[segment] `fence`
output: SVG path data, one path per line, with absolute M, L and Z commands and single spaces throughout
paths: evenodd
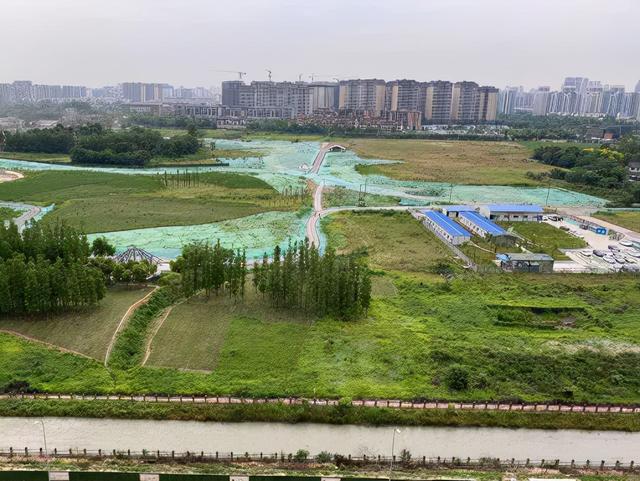
M 395 409 L 437 409 L 493 411 L 536 412 L 580 413 L 601 413 L 634 414 L 640 413 L 640 405 L 596 404 L 532 403 L 485 401 L 465 402 L 448 400 L 442 401 L 435 400 L 421 401 L 387 400 L 349 400 L 306 398 L 298 397 L 274 398 L 255 398 L 224 396 L 172 396 L 150 395 L 125 395 L 43 394 L 16 393 L 18 394 L 0 394 L 0 399 L 80 400 L 89 401 L 120 401 L 164 403 L 212 404 L 225 405 L 268 404 L 327 406 L 336 406 L 346 402 L 350 405 L 356 407 L 371 407 Z
M 524 460 L 492 458 L 482 458 L 476 459 L 457 457 L 424 457 L 413 458 L 408 454 L 401 456 L 358 456 L 323 453 L 310 457 L 307 452 L 289 453 L 245 453 L 153 451 L 134 451 L 70 449 L 66 452 L 55 449 L 46 453 L 41 448 L 37 450 L 7 448 L 0 450 L 0 458 L 8 458 L 14 460 L 64 460 L 104 460 L 115 459 L 154 463 L 252 463 L 275 464 L 284 467 L 288 465 L 300 467 L 322 463 L 326 464 L 331 463 L 341 466 L 384 467 L 385 469 L 391 465 L 404 469 L 421 468 L 498 469 L 538 468 L 549 469 L 580 469 L 629 471 L 634 472 L 639 471 L 634 461 L 627 462 L 598 460 L 562 460 L 528 459 Z M 263 476 L 251 476 L 249 481 L 262 481 Z M 293 477 L 277 476 L 277 480 L 287 480 Z M 315 478 L 302 476 L 294 479 L 311 480 Z M 351 481 L 361 478 L 347 478 Z

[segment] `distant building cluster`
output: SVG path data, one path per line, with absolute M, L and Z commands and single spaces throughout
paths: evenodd
M 559 91 L 553 91 L 547 86 L 526 91 L 521 87 L 507 87 L 499 92 L 499 112 L 505 114 L 524 112 L 539 116 L 554 114 L 576 116 L 592 116 L 596 117 L 609 116 L 624 119 L 631 119 L 640 120 L 640 81 L 635 87 L 634 91 L 628 93 L 623 85 L 609 85 L 583 77 L 566 77 Z
M 488 86 L 480 86 L 474 82 L 453 82 L 444 81 L 422 82 L 414 80 L 397 80 L 388 82 L 380 79 L 355 79 L 336 82 L 285 82 L 255 81 L 247 84 L 241 80 L 222 82 L 222 103 L 225 107 L 251 109 L 258 114 L 258 118 L 269 118 L 276 108 L 281 116 L 276 118 L 295 119 L 303 122 L 358 127 L 369 126 L 410 129 L 420 128 L 423 123 L 436 124 L 476 124 L 496 121 L 499 89 Z
M 33 102 L 43 100 L 66 100 L 83 99 L 87 98 L 89 89 L 83 86 L 63 85 L 49 85 L 33 84 L 31 81 L 23 80 L 10 83 L 0 83 L 0 102 L 8 103 L 25 102 Z
M 27 80 L 22 80 L 9 83 L 0 83 L 0 103 L 36 102 L 45 100 L 54 101 L 85 100 L 95 99 L 110 102 L 158 102 L 183 101 L 220 101 L 211 90 L 201 87 L 190 88 L 182 87 L 174 87 L 165 83 L 124 82 L 115 86 L 108 86 L 97 88 L 89 88 L 84 86 L 35 84 Z

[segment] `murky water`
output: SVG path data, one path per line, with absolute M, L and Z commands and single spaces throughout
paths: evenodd
M 314 454 L 325 451 L 347 455 L 390 455 L 393 427 L 344 426 L 309 424 L 257 423 L 209 423 L 190 421 L 164 421 L 63 418 L 44 418 L 48 448 L 62 450 L 75 449 L 160 450 L 250 453 L 294 452 L 303 448 Z M 414 456 L 471 458 L 490 457 L 525 459 L 554 459 L 598 462 L 602 460 L 627 462 L 640 459 L 640 433 L 610 432 L 593 432 L 573 430 L 539 430 L 488 428 L 401 427 L 395 438 L 395 453 L 407 448 Z M 34 418 L 0 418 L 0 449 L 9 447 L 38 449 L 43 446 L 42 424 Z

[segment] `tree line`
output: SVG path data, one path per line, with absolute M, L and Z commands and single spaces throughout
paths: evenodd
M 212 292 L 216 294 L 225 293 L 232 297 L 237 298 L 244 296 L 247 273 L 246 254 L 244 250 L 236 250 L 223 247 L 219 240 L 213 245 L 202 243 L 192 243 L 183 247 L 181 256 L 171 263 L 172 271 L 181 273 L 181 284 L 183 293 L 188 297 L 204 289 L 209 296 Z
M 24 314 L 47 313 L 96 304 L 105 294 L 105 280 L 100 270 L 90 265 L 88 261 L 90 250 L 89 245 L 84 235 L 72 228 L 61 224 L 46 226 L 37 223 L 26 228 L 21 235 L 15 224 L 0 227 L 0 314 Z
M 273 306 L 291 309 L 300 309 L 320 315 L 329 315 L 342 319 L 353 319 L 363 314 L 369 307 L 371 299 L 371 286 L 370 271 L 364 260 L 351 255 L 336 255 L 335 250 L 329 249 L 322 256 L 317 248 L 306 241 L 289 245 L 283 252 L 277 245 L 270 260 L 266 253 L 261 263 L 254 266 L 253 273 L 253 284 L 256 290 L 268 298 Z
M 138 127 L 117 131 L 103 128 L 100 124 L 90 124 L 79 128 L 66 128 L 60 125 L 50 129 L 34 129 L 23 132 L 7 133 L 4 140 L 4 149 L 8 151 L 70 154 L 72 161 L 78 163 L 143 166 L 155 157 L 180 157 L 196 153 L 201 146 L 194 128 L 186 134 L 166 139 L 156 130 Z

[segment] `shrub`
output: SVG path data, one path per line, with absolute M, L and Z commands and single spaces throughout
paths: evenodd
M 296 461 L 300 462 L 304 461 L 308 458 L 309 454 L 309 451 L 302 449 L 300 449 L 294 454 L 293 459 Z
M 445 374 L 444 379 L 445 383 L 449 389 L 457 391 L 462 391 L 467 389 L 469 384 L 469 373 L 467 368 L 461 365 L 451 365 L 447 370 Z
M 333 458 L 332 454 L 326 451 L 322 451 L 317 455 L 316 456 L 316 461 L 319 463 L 329 463 L 331 462 Z

